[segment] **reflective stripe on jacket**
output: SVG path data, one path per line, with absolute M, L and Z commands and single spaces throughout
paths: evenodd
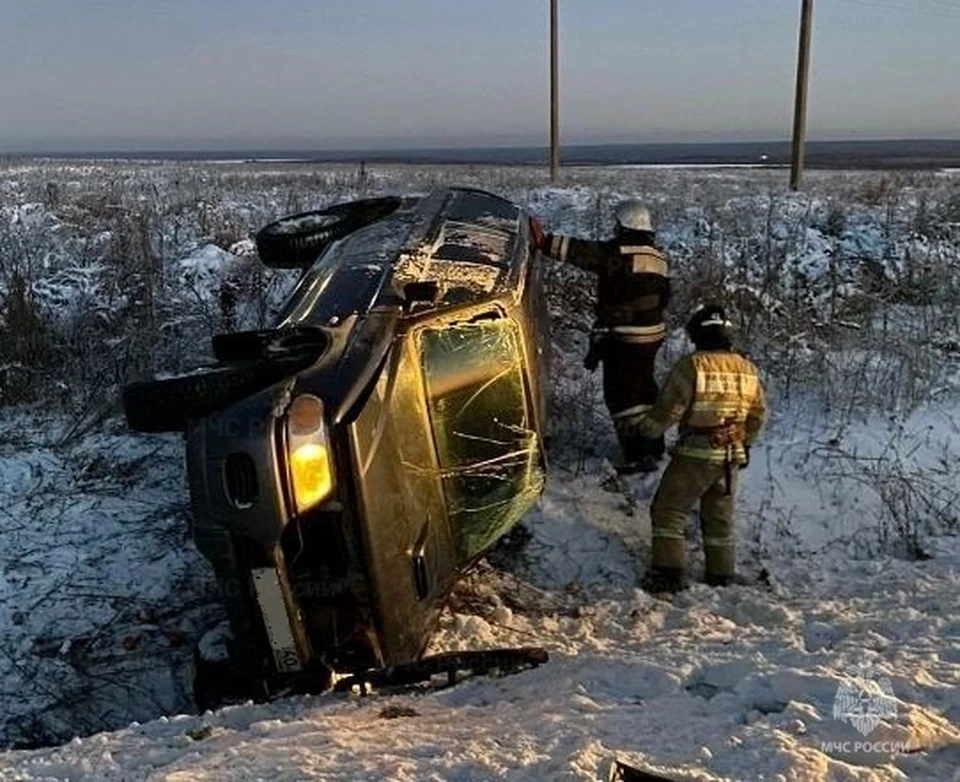
M 653 326 L 615 326 L 607 328 L 603 327 L 595 327 L 590 331 L 594 340 L 607 337 L 622 343 L 637 344 L 643 344 L 659 342 L 665 339 L 666 333 L 665 324 L 661 323 Z
M 623 260 L 628 264 L 627 271 L 633 274 L 651 274 L 663 277 L 669 277 L 669 267 L 663 254 L 654 247 L 645 245 L 635 245 L 631 246 L 619 246 L 619 253 L 623 256 L 629 256 Z
M 679 360 L 674 366 L 653 408 L 637 423 L 643 436 L 657 437 L 673 423 L 679 423 L 679 440 L 672 453 L 718 463 L 731 462 L 740 464 L 746 461 L 744 446 L 753 443 L 766 420 L 766 400 L 757 368 L 749 359 L 730 351 L 698 351 Z

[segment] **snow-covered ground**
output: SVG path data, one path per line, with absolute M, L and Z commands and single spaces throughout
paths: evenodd
M 603 779 L 614 756 L 674 779 L 956 779 L 960 758 L 960 538 L 930 538 L 922 562 L 886 555 L 865 557 L 845 538 L 850 524 L 871 535 L 871 492 L 847 493 L 840 508 L 796 471 L 780 469 L 790 458 L 792 439 L 772 433 L 743 491 L 742 558 L 745 571 L 768 568 L 774 588 L 711 589 L 698 584 L 668 604 L 633 586 L 646 555 L 649 522 L 643 495 L 650 488 L 636 479 L 637 507 L 599 485 L 606 468 L 602 460 L 588 459 L 581 470 L 557 468 L 540 508 L 525 522 L 533 537 L 519 548 L 502 551 L 459 588 L 432 647 L 437 650 L 542 644 L 552 658 L 541 668 L 502 679 L 471 679 L 450 690 L 366 698 L 330 694 L 190 716 L 181 695 L 176 707 L 138 701 L 148 686 L 153 698 L 168 689 L 157 680 L 126 689 L 114 681 L 130 714 L 137 708 L 171 715 L 73 741 L 59 748 L 0 753 L 0 777 L 7 779 L 492 779 Z M 128 499 L 125 520 L 85 508 L 72 519 L 92 518 L 81 545 L 62 530 L 44 560 L 80 551 L 97 553 L 100 575 L 76 573 L 75 583 L 93 582 L 100 592 L 125 590 L 124 604 L 152 608 L 159 615 L 126 629 L 154 648 L 126 650 L 119 631 L 95 640 L 115 661 L 108 678 L 119 679 L 124 654 L 172 680 L 177 650 L 171 647 L 171 630 L 189 632 L 190 609 L 156 605 L 163 591 L 180 601 L 184 584 L 197 588 L 203 568 L 170 530 L 144 533 Z M 69 640 L 86 626 L 69 622 L 79 606 L 90 624 L 104 618 L 106 596 L 86 602 L 62 586 L 15 628 L 21 640 L 42 628 L 53 634 L 50 667 L 72 665 Z M 867 701 L 889 710 L 865 736 L 834 712 L 843 686 L 864 685 Z M 127 520 L 138 530 L 135 554 L 101 540 Z M 750 527 L 768 501 L 787 522 L 770 516 L 758 561 Z M 149 477 L 169 474 L 158 466 L 145 469 L 136 488 L 149 489 Z M 43 682 L 19 682 L 5 676 L 25 697 Z M 194 566 L 194 578 L 181 578 L 186 565 Z M 124 627 L 121 617 L 110 617 L 114 630 Z
M 186 642 L 220 614 L 211 601 L 213 579 L 199 553 L 188 546 L 182 448 L 176 437 L 136 437 L 122 430 L 123 422 L 114 420 L 84 435 L 72 433 L 75 421 L 22 413 L 3 417 L 0 427 L 0 519 L 5 541 L 0 556 L 0 734 L 6 744 L 48 742 L 70 736 L 190 707 L 190 652 Z
M 581 369 L 586 311 L 567 294 L 550 301 L 557 321 L 552 473 L 542 503 L 524 522 L 529 533 L 500 548 L 457 589 L 431 650 L 540 645 L 550 650 L 548 664 L 504 679 L 475 679 L 428 694 L 321 695 L 191 714 L 189 646 L 222 618 L 209 568 L 189 542 L 181 441 L 173 436 L 132 436 L 107 406 L 77 404 L 78 417 L 30 404 L 0 409 L 0 745 L 68 744 L 0 752 L 0 778 L 6 780 L 395 779 L 399 780 L 604 779 L 614 757 L 673 779 L 960 780 L 960 376 L 955 353 L 935 354 L 931 370 L 911 346 L 909 366 L 885 353 L 879 365 L 869 342 L 835 348 L 821 365 L 813 337 L 790 354 L 767 345 L 774 417 L 742 480 L 738 552 L 744 573 L 768 572 L 773 586 L 713 589 L 697 584 L 670 603 L 652 597 L 634 587 L 648 555 L 650 479 L 632 478 L 627 494 L 609 489 L 613 436 L 599 397 L 599 378 Z M 889 234 L 861 198 L 843 204 L 844 227 L 828 233 L 826 204 L 784 200 L 770 218 L 772 172 L 671 172 L 653 199 L 670 215 L 663 238 L 690 270 L 705 247 L 731 255 L 775 244 L 812 277 L 829 272 L 836 248 L 896 265 Z M 185 217 L 179 246 L 167 233 L 167 281 L 205 313 L 226 270 L 247 264 L 249 248 L 235 232 L 217 246 Z M 554 188 L 513 180 L 499 169 L 479 184 L 509 192 L 555 227 L 583 231 L 635 184 L 614 178 Z M 51 276 L 109 239 L 62 237 L 74 229 L 39 206 L 16 211 L 20 245 L 40 248 Z M 271 208 L 230 194 L 205 209 L 262 218 Z M 942 258 L 956 243 L 939 238 L 911 244 Z M 911 369 L 928 384 L 915 394 L 894 392 Z M 11 194 L 34 176 L 29 166 L 0 183 Z M 858 192 L 872 184 L 836 176 L 836 192 Z M 689 550 L 695 576 L 701 560 L 692 519 Z M 722 209 L 702 196 L 711 186 L 724 189 Z M 684 347 L 677 334 L 663 355 L 664 363 Z M 835 379 L 857 372 L 861 383 L 833 387 Z M 254 303 L 241 304 L 239 319 L 256 319 Z M 77 289 L 60 274 L 56 296 Z M 821 226 L 795 231 L 815 211 Z M 774 218 L 766 238 L 749 232 Z M 726 238 L 717 249 L 716 228 L 725 219 Z M 184 169 L 191 181 L 218 176 Z M 683 200 L 699 205 L 668 211 Z M 424 184 L 411 172 L 408 188 Z M 916 337 L 904 324 L 895 333 Z

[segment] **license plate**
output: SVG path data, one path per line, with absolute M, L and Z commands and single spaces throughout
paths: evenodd
M 258 602 L 274 657 L 277 670 L 281 672 L 300 671 L 302 667 L 291 628 L 285 602 L 276 571 L 270 567 L 252 570 L 253 582 Z

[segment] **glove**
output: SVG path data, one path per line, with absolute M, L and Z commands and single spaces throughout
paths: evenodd
M 583 365 L 585 369 L 592 373 L 597 369 L 600 361 L 600 356 L 598 351 L 592 345 L 584 359 Z
M 750 460 L 750 446 L 744 444 L 745 461 L 739 465 L 739 470 L 744 470 L 749 466 Z
M 606 338 L 592 333 L 590 340 L 588 351 L 584 359 L 583 365 L 585 369 L 592 373 L 596 370 L 599 364 L 604 358 L 606 343 Z
M 528 220 L 529 236 L 531 249 L 544 251 L 546 248 L 546 234 L 542 225 L 537 218 L 530 216 Z

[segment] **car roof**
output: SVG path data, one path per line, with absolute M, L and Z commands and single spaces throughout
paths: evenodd
M 438 305 L 462 303 L 492 295 L 507 281 L 514 258 L 514 248 L 519 226 L 519 209 L 508 201 L 483 191 L 463 189 L 452 189 L 427 198 L 421 206 L 422 213 L 431 219 L 425 230 L 412 232 L 410 239 L 398 255 L 393 272 L 392 285 L 399 292 L 409 283 L 435 282 L 438 287 Z
M 437 283 L 437 299 L 426 306 L 438 309 L 483 301 L 499 294 L 517 280 L 525 254 L 518 252 L 521 210 L 509 201 L 488 192 L 467 188 L 442 188 L 424 196 L 405 198 L 396 212 L 352 233 L 329 248 L 307 273 L 284 308 L 281 320 L 283 325 L 306 324 L 324 326 L 378 307 L 396 307 L 405 303 L 404 288 L 410 283 Z

